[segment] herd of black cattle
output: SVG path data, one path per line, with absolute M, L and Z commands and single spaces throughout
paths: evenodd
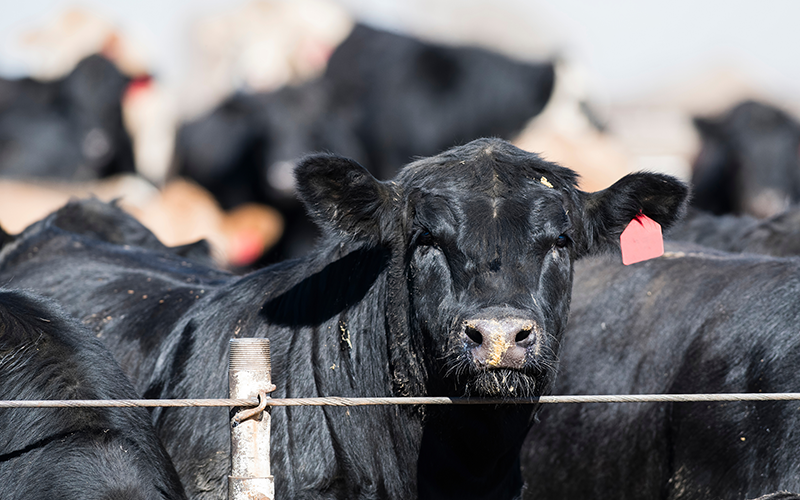
M 765 104 L 746 102 L 717 120 L 697 120 L 703 143 L 690 188 L 666 174 L 632 173 L 601 192 L 579 191 L 575 173 L 491 136 L 509 136 L 543 108 L 553 87 L 553 66 L 519 64 L 480 50 L 438 47 L 361 26 L 337 50 L 323 79 L 268 95 L 235 95 L 208 116 L 182 128 L 178 142 L 178 171 L 208 186 L 225 206 L 255 199 L 284 208 L 291 233 L 269 266 L 241 275 L 214 268 L 201 245 L 171 249 L 114 204 L 78 199 L 14 236 L 0 231 L 0 399 L 225 398 L 230 337 L 270 337 L 276 397 L 356 396 L 454 396 L 513 398 L 558 394 L 797 392 L 796 362 L 800 361 L 800 274 L 797 201 L 800 196 L 800 127 L 791 117 Z M 775 402 L 461 406 L 275 407 L 271 456 L 277 498 L 416 498 L 796 499 L 800 490 L 800 402 Z M 174 408 L 142 409 L 94 408 L 86 409 L 0 409 L 0 498 L 217 499 L 224 498 L 229 467 L 229 415 L 227 409 Z M 6 174 L 90 176 L 131 169 L 130 143 L 121 125 L 115 70 L 106 60 L 92 56 L 61 82 L 0 81 L 0 171 Z M 665 256 L 625 267 L 618 260 L 618 235 L 641 212 L 663 225 L 668 239 Z M 311 246 L 301 209 L 321 231 Z M 82 84 L 101 81 L 104 92 L 89 92 Z

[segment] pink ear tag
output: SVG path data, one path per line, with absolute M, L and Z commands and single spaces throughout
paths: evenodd
M 641 213 L 633 219 L 622 233 L 620 237 L 620 243 L 622 254 L 622 260 L 624 265 L 628 265 L 647 260 L 663 255 L 664 249 L 661 226 L 655 221 Z

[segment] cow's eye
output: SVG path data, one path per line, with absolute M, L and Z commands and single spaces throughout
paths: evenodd
M 562 234 L 556 239 L 555 244 L 558 248 L 564 248 L 569 245 L 570 241 L 571 241 L 569 237 L 564 234 Z
M 417 238 L 417 244 L 421 246 L 431 246 L 435 244 L 434 239 L 430 231 L 422 231 Z

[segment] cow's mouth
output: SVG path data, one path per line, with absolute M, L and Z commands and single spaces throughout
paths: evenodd
M 532 398 L 540 396 L 545 385 L 544 381 L 537 378 L 520 370 L 502 368 L 504 369 L 489 369 L 476 371 L 466 380 L 465 389 L 465 396 L 470 397 L 503 398 Z

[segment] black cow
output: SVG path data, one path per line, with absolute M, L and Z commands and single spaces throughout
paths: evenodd
M 691 210 L 683 220 L 666 233 L 666 237 L 673 240 L 691 242 L 701 245 L 729 252 L 738 253 L 744 252 L 777 256 L 800 256 L 800 207 L 795 206 L 779 214 L 763 219 L 758 219 L 745 215 L 740 216 L 726 215 L 716 216 L 708 213 Z
M 485 136 L 497 136 L 509 139 L 544 108 L 550 97 L 554 83 L 554 69 L 551 63 L 528 64 L 514 61 L 495 53 L 471 47 L 449 47 L 422 42 L 413 38 L 371 28 L 364 25 L 357 25 L 349 36 L 332 54 L 324 78 L 332 83 L 334 101 L 355 115 L 356 132 L 366 149 L 367 163 L 379 179 L 390 179 L 401 166 L 417 156 L 434 154 L 446 148 Z
M 44 219 L 33 224 L 18 235 L 9 235 L 0 230 L 0 239 L 7 241 L 0 249 L 0 259 L 7 266 L 14 266 L 18 259 L 24 262 L 48 258 L 49 265 L 28 270 L 25 283 L 13 277 L 6 280 L 8 286 L 17 288 L 31 286 L 45 294 L 57 297 L 70 313 L 78 318 L 106 343 L 140 394 L 144 389 L 142 379 L 153 371 L 166 331 L 147 327 L 183 313 L 214 284 L 229 278 L 229 274 L 206 267 L 212 263 L 205 240 L 178 247 L 167 247 L 152 233 L 132 216 L 113 203 L 106 203 L 91 198 L 72 201 Z M 89 276 L 97 276 L 92 288 L 81 286 L 79 282 L 61 283 L 65 276 Z M 57 294 L 58 289 L 73 288 L 73 295 L 68 299 Z M 122 325 L 133 331 L 118 335 L 107 335 L 106 331 L 123 332 Z M 140 259 L 147 259 L 145 269 Z M 100 249 L 106 251 L 100 259 Z M 142 256 L 142 249 L 150 250 Z M 158 301 L 154 309 L 152 301 Z
M 615 247 L 620 231 L 641 211 L 668 227 L 682 210 L 688 189 L 679 181 L 657 174 L 631 174 L 604 191 L 588 194 L 575 189 L 576 174 L 497 139 L 481 139 L 406 166 L 394 181 L 380 182 L 354 161 L 333 155 L 310 156 L 296 170 L 299 191 L 313 218 L 323 227 L 324 240 L 312 254 L 238 277 L 196 267 L 188 271 L 174 255 L 133 247 L 120 247 L 72 233 L 35 232 L 0 251 L 0 279 L 60 298 L 74 314 L 91 324 L 119 357 L 133 348 L 143 349 L 146 368 L 132 368 L 147 397 L 224 397 L 229 337 L 268 336 L 271 341 L 276 397 L 347 396 L 449 396 L 536 397 L 548 391 L 555 372 L 558 347 L 569 309 L 573 262 L 584 255 Z M 510 498 L 520 494 L 519 447 L 533 420 L 534 405 L 487 407 L 274 408 L 271 455 L 278 498 Z M 198 498 L 219 498 L 229 469 L 227 412 L 154 410 L 155 424 L 190 494 Z
M 98 55 L 83 59 L 71 73 L 62 79 L 50 82 L 42 82 L 30 79 L 10 80 L 0 79 L 0 175 L 19 178 L 42 177 L 76 180 L 87 180 L 135 170 L 131 141 L 123 125 L 121 101 L 130 80 L 120 73 L 113 63 Z
M 693 166 L 692 182 L 694 194 L 692 204 L 698 208 L 717 214 L 747 214 L 762 218 L 777 214 L 800 200 L 800 169 L 798 148 L 800 148 L 800 124 L 783 111 L 767 104 L 752 101 L 748 101 L 738 105 L 718 119 L 694 119 L 702 139 L 702 148 Z
M 312 152 L 327 151 L 356 159 L 380 180 L 391 179 L 402 165 L 417 157 L 427 156 L 480 137 L 496 136 L 508 139 L 543 109 L 551 94 L 554 81 L 553 64 L 523 64 L 494 53 L 474 48 L 440 46 L 359 25 L 333 54 L 323 78 L 296 88 L 285 88 L 272 94 L 234 95 L 207 116 L 181 127 L 176 147 L 180 174 L 190 177 L 212 192 L 225 209 L 252 200 L 280 208 L 286 221 L 286 234 L 266 262 L 302 255 L 312 248 L 317 233 L 295 196 L 292 171 L 299 157 Z
M 348 112 L 334 110 L 329 82 L 323 79 L 310 82 L 298 87 L 287 87 L 269 94 L 236 94 L 203 118 L 185 125 L 178 131 L 177 152 L 180 173 L 193 179 L 211 192 L 224 208 L 230 208 L 249 201 L 265 203 L 278 209 L 285 220 L 285 230 L 280 241 L 264 262 L 305 254 L 312 249 L 320 233 L 307 216 L 295 193 L 293 171 L 298 159 L 309 152 L 329 151 L 364 162 L 367 158 Z
M 69 500 L 88 499 L 184 499 L 185 495 L 177 474 L 153 428 L 145 408 L 17 408 L 0 410 L 0 478 L 3 499 L 34 499 L 55 498 Z M 0 400 L 135 399 L 135 391 L 107 349 L 82 326 L 52 302 L 26 292 L 0 289 Z
M 800 260 L 718 252 L 703 247 L 668 246 L 664 257 L 626 267 L 606 257 L 589 260 L 576 265 L 572 313 L 562 346 L 560 371 L 554 394 L 729 393 L 796 392 L 799 382 L 796 367 L 800 360 L 800 336 L 796 335 L 800 312 Z M 547 499 L 580 498 L 611 499 L 745 499 L 780 490 L 800 491 L 798 417 L 799 402 L 732 402 L 724 403 L 568 404 L 549 406 L 540 412 L 541 423 L 530 433 L 522 453 L 526 498 Z

